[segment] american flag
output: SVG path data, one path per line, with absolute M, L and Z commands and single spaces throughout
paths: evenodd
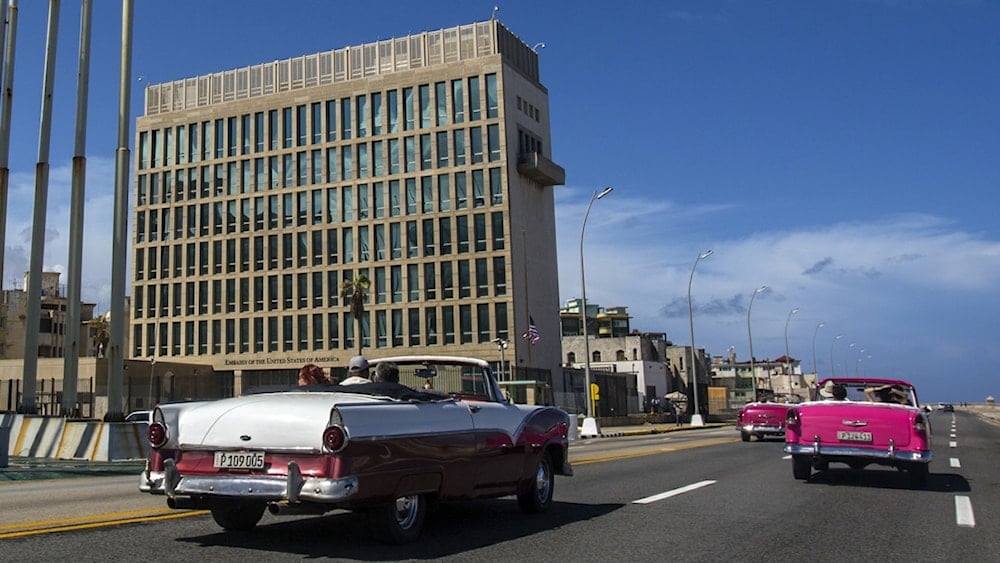
M 522 338 L 529 341 L 533 345 L 538 343 L 540 339 L 540 334 L 531 316 L 529 316 L 529 323 L 528 330 L 522 334 Z

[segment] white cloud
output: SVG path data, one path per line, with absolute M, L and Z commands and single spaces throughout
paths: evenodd
M 114 159 L 88 157 L 86 164 L 87 178 L 85 189 L 85 200 L 81 270 L 81 297 L 83 301 L 97 304 L 97 312 L 102 313 L 110 308 L 112 271 L 111 258 L 114 218 Z M 24 275 L 30 268 L 30 261 L 35 183 L 34 173 L 13 173 L 10 180 L 4 262 L 3 288 L 23 288 Z M 47 200 L 46 231 L 43 270 L 61 272 L 60 283 L 66 286 L 69 260 L 71 209 L 71 165 L 65 163 L 56 165 L 50 170 Z
M 687 294 L 690 271 L 700 251 L 712 248 L 715 254 L 698 263 L 692 287 L 697 345 L 719 355 L 733 344 L 740 359 L 747 358 L 747 308 L 752 290 L 765 283 L 770 289 L 755 299 L 752 322 L 755 355 L 774 358 L 784 353 L 784 327 L 789 322 L 789 350 L 811 372 L 814 334 L 819 371 L 828 375 L 833 337 L 840 332 L 848 335 L 832 355 L 837 368 L 853 371 L 863 365 L 855 359 L 862 346 L 882 374 L 927 379 L 955 370 L 955 358 L 1000 361 L 1000 356 L 983 330 L 1000 306 L 995 288 L 1000 285 L 1000 242 L 960 230 L 956 224 L 931 215 L 899 215 L 868 223 L 844 222 L 798 229 L 768 229 L 766 223 L 749 233 L 718 227 L 739 209 L 686 209 L 669 201 L 649 202 L 618 193 L 595 203 L 586 230 L 585 253 L 588 301 L 603 306 L 628 306 L 633 329 L 668 333 L 668 338 L 681 345 L 690 343 Z M 587 189 L 560 188 L 557 209 L 560 292 L 563 301 L 580 296 L 579 229 L 590 193 Z M 957 368 L 968 373 L 959 377 L 974 377 L 976 369 Z M 788 321 L 793 306 L 801 310 Z

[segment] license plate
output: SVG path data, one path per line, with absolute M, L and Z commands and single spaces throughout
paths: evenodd
M 861 442 L 873 442 L 872 432 L 846 431 L 838 431 L 837 436 L 838 440 L 842 441 Z
M 260 451 L 216 451 L 214 454 L 214 467 L 222 469 L 260 469 L 264 468 L 265 456 L 264 452 Z

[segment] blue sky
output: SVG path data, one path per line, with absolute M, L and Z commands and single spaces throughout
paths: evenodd
M 770 286 L 754 300 L 751 321 L 755 356 L 772 359 L 784 354 L 787 322 L 789 351 L 811 372 L 814 358 L 820 375 L 852 373 L 912 379 L 924 400 L 978 401 L 1000 392 L 995 366 L 1000 364 L 1000 228 L 996 219 L 1000 170 L 1000 3 L 974 0 L 712 1 L 535 2 L 406 1 L 354 2 L 233 0 L 136 1 L 132 115 L 141 114 L 141 86 L 487 19 L 493 14 L 529 45 L 539 45 L 542 81 L 550 93 L 553 158 L 567 170 L 567 184 L 556 189 L 561 302 L 580 295 L 579 234 L 585 208 L 594 191 L 610 184 L 616 191 L 595 204 L 586 228 L 587 296 L 592 304 L 629 307 L 633 329 L 665 332 L 677 344 L 690 344 L 687 302 L 688 277 L 700 250 L 713 249 L 715 254 L 698 264 L 692 288 L 696 344 L 717 355 L 733 346 L 740 361 L 748 358 L 747 306 L 754 287 Z M 88 171 L 82 297 L 108 310 L 120 37 L 120 2 L 95 1 L 87 160 Z M 3 288 L 20 287 L 29 262 L 47 2 L 20 1 L 10 163 L 11 173 Z M 61 11 L 44 269 L 66 272 L 80 3 L 67 1 Z

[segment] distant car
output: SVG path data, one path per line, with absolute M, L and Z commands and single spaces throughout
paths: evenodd
M 914 485 L 921 486 L 926 480 L 932 455 L 930 426 L 924 409 L 920 408 L 914 387 L 906 381 L 890 379 L 837 378 L 821 381 L 813 393 L 813 400 L 789 408 L 787 412 L 785 453 L 792 454 L 793 477 L 808 481 L 813 469 L 826 470 L 831 462 L 843 463 L 854 469 L 862 469 L 871 464 L 884 465 L 907 471 Z M 845 388 L 848 396 L 845 400 L 820 399 L 818 392 L 828 381 Z
M 954 408 L 952 404 L 943 404 L 940 410 L 943 412 L 954 412 Z
M 151 422 L 152 418 L 152 411 L 144 410 L 139 411 L 134 411 L 128 414 L 125 418 L 125 422 L 132 423 L 147 423 Z
M 252 530 L 266 510 L 276 515 L 321 514 L 338 508 L 356 511 L 370 517 L 378 539 L 390 544 L 416 541 L 431 502 L 514 495 L 523 513 L 547 511 L 553 500 L 554 475 L 573 475 L 568 458 L 569 415 L 559 408 L 510 404 L 505 399 L 488 363 L 480 359 L 437 356 L 405 356 L 381 359 L 399 365 L 400 383 L 380 382 L 343 385 L 279 386 L 228 399 L 158 405 L 148 435 L 152 449 L 139 484 L 140 491 L 166 495 L 169 508 L 209 509 L 217 524 L 227 530 Z
M 757 440 L 761 440 L 766 436 L 784 436 L 786 416 L 789 405 L 785 404 L 768 402 L 753 402 L 745 405 L 737 414 L 736 428 L 741 434 L 742 441 L 749 442 L 752 436 L 756 436 Z

